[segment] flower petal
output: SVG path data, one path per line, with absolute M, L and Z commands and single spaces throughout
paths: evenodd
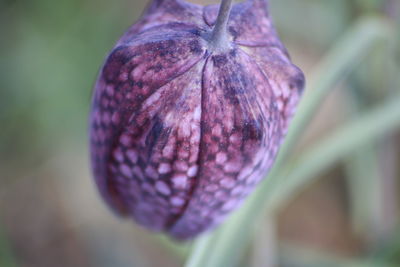
M 189 32 L 169 33 L 165 34 L 161 33 L 129 41 L 129 45 L 116 47 L 105 63 L 95 90 L 93 101 L 93 109 L 91 115 L 91 147 L 92 163 L 97 182 L 102 194 L 107 201 L 122 214 L 130 213 L 130 209 L 119 194 L 114 181 L 114 176 L 110 171 L 114 172 L 117 170 L 110 170 L 108 163 L 115 145 L 129 121 L 133 124 L 132 116 L 139 111 L 146 102 L 162 87 L 167 85 L 186 73 L 204 57 L 205 49 L 199 38 Z M 119 169 L 123 175 L 129 174 L 127 168 L 122 165 Z M 129 143 L 128 137 L 122 139 L 124 143 Z M 135 154 L 131 152 L 129 157 L 136 158 Z
M 197 183 L 190 201 L 183 215 L 170 230 L 171 234 L 177 238 L 184 239 L 192 237 L 216 224 L 230 211 L 237 207 L 263 176 L 275 157 L 282 134 L 279 126 L 281 118 L 274 103 L 274 97 L 267 80 L 256 64 L 241 50 L 235 49 L 229 53 L 211 56 L 206 64 L 203 79 L 201 138 L 199 164 L 200 168 L 197 178 Z

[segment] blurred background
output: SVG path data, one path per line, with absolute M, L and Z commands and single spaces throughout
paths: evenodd
M 34 0 L 0 0 L 0 266 L 77 266 L 123 267 L 128 266 L 181 266 L 190 249 L 190 244 L 175 244 L 162 236 L 152 234 L 128 221 L 114 217 L 99 197 L 92 181 L 88 165 L 87 138 L 87 120 L 91 90 L 102 61 L 115 42 L 138 17 L 146 4 L 147 0 Z M 369 266 L 400 266 L 399 192 L 400 188 L 400 130 L 358 151 L 346 160 L 325 172 L 281 210 L 272 228 L 268 221 L 258 227 L 267 239 L 250 248 L 242 266 L 322 266 L 357 263 L 360 259 Z M 400 0 L 270 0 L 270 11 L 280 34 L 294 61 L 309 76 L 324 55 L 357 19 L 363 16 L 375 16 L 389 24 L 397 23 L 400 15 Z M 362 65 L 338 86 L 321 105 L 304 135 L 298 149 L 306 148 L 351 118 L 355 118 L 365 110 L 381 102 L 393 91 L 399 91 L 398 71 L 399 54 L 385 44 L 377 44 Z M 202 4 L 215 3 L 219 1 L 190 0 Z M 269 261 L 260 261 L 260 254 L 269 256 Z M 271 251 L 271 241 L 275 249 Z

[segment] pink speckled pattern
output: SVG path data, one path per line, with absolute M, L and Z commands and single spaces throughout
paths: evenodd
M 90 120 L 90 139 L 92 166 L 96 182 L 102 195 L 109 205 L 119 214 L 133 217 L 139 224 L 156 231 L 163 231 L 178 239 L 189 239 L 221 222 L 228 213 L 237 207 L 266 174 L 272 165 L 304 87 L 304 77 L 301 71 L 291 63 L 286 50 L 277 36 L 267 12 L 267 0 L 250 0 L 233 6 L 228 25 L 232 48 L 225 52 L 214 53 L 209 50 L 207 41 L 216 19 L 218 6 L 201 6 L 187 3 L 182 0 L 154 0 L 137 24 L 133 25 L 119 41 L 106 60 L 95 87 Z

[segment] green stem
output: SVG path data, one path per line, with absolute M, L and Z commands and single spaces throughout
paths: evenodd
M 335 46 L 320 63 L 316 67 L 305 94 L 298 109 L 297 115 L 292 122 L 286 139 L 279 153 L 274 169 L 278 169 L 282 162 L 288 155 L 296 143 L 299 137 L 303 132 L 308 123 L 318 108 L 322 101 L 336 84 L 340 81 L 364 59 L 368 54 L 372 45 L 377 41 L 391 37 L 392 32 L 386 23 L 380 19 L 374 18 L 362 18 L 342 37 Z
M 319 173 L 336 163 L 342 158 L 350 154 L 357 149 L 373 142 L 382 136 L 400 128 L 400 104 L 400 94 L 380 107 L 366 113 L 361 117 L 349 123 L 333 134 L 316 145 L 307 152 L 302 154 L 300 159 L 293 163 L 284 171 L 280 173 L 282 177 L 286 177 L 284 182 L 273 188 L 268 188 L 268 192 L 265 197 L 259 197 L 265 202 L 269 210 L 275 210 L 285 205 L 290 200 L 307 184 L 314 180 Z
M 228 48 L 229 48 L 229 43 L 227 27 L 228 21 L 232 6 L 232 0 L 222 0 L 221 3 L 216 23 L 212 31 L 209 43 L 213 51 L 222 51 Z

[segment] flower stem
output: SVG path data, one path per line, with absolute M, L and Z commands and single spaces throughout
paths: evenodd
M 216 23 L 212 31 L 210 41 L 209 40 L 210 45 L 214 51 L 220 51 L 229 48 L 229 42 L 228 38 L 227 25 L 232 6 L 232 0 L 222 0 L 221 3 Z

